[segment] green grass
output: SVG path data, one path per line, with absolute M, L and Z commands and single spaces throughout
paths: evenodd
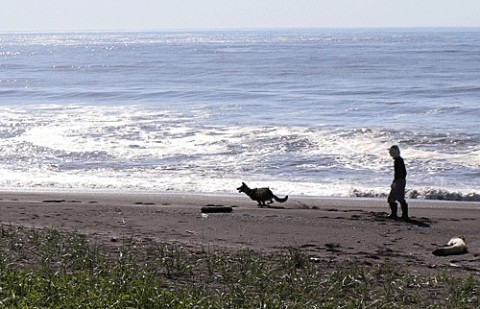
M 478 277 L 456 277 L 441 271 L 437 274 L 424 277 L 410 273 L 388 262 L 372 265 L 354 261 L 344 263 L 312 260 L 305 252 L 296 248 L 289 248 L 278 254 L 267 254 L 246 250 L 235 251 L 211 250 L 188 250 L 178 245 L 137 242 L 133 238 L 110 244 L 100 244 L 77 233 L 64 233 L 51 229 L 41 230 L 7 226 L 2 226 L 0 232 L 0 308 L 478 308 L 480 304 L 478 296 L 480 285 Z

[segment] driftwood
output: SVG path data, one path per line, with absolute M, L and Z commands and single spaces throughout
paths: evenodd
M 202 213 L 229 213 L 233 211 L 233 209 L 231 206 L 215 205 L 208 205 L 201 208 L 201 210 Z

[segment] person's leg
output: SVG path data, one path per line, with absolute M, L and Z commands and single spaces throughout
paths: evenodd
M 396 188 L 395 192 L 396 200 L 400 203 L 402 212 L 402 219 L 405 220 L 409 220 L 408 204 L 406 203 L 405 198 L 405 191 L 406 183 L 405 179 L 400 179 L 396 181 Z
M 409 219 L 408 210 L 408 205 L 405 200 L 401 201 L 400 201 L 402 212 L 402 219 L 407 221 L 411 219 Z
M 391 190 L 387 199 L 387 201 L 391 210 L 391 214 L 387 217 L 395 220 L 398 218 L 397 211 L 398 207 L 395 198 L 395 186 L 392 184 Z
M 389 205 L 391 210 L 391 214 L 387 217 L 393 219 L 395 219 L 395 221 L 398 217 L 397 213 L 397 209 L 398 207 L 396 202 L 393 202 L 389 203 Z

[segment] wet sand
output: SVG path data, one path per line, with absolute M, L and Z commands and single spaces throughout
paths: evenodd
M 301 248 L 314 259 L 321 261 L 338 261 L 355 259 L 364 263 L 372 264 L 388 260 L 415 271 L 422 272 L 444 268 L 449 271 L 460 270 L 465 273 L 478 275 L 480 270 L 480 223 L 480 202 L 461 202 L 409 200 L 411 222 L 394 221 L 386 218 L 389 209 L 385 201 L 380 199 L 322 198 L 291 196 L 287 202 L 271 204 L 276 208 L 258 208 L 256 203 L 245 195 L 153 194 L 35 192 L 0 192 L 0 220 L 3 226 L 24 226 L 28 228 L 53 228 L 61 231 L 76 232 L 86 235 L 97 242 L 114 245 L 131 238 L 146 242 L 173 243 L 193 250 L 202 249 L 250 249 L 270 253 L 292 247 Z M 443 257 L 434 256 L 432 252 L 436 247 L 446 244 L 450 238 L 459 235 L 465 236 L 469 252 L 462 255 Z M 206 206 L 232 206 L 233 212 L 202 214 L 201 208 Z

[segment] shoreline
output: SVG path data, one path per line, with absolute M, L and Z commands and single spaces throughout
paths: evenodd
M 395 221 L 387 219 L 389 209 L 384 199 L 360 198 L 300 197 L 291 195 L 286 203 L 273 203 L 274 208 L 259 208 L 255 202 L 243 194 L 230 194 L 136 193 L 10 192 L 0 191 L 0 215 L 2 227 L 11 226 L 39 229 L 52 228 L 60 231 L 80 233 L 96 243 L 112 246 L 120 246 L 123 239 L 134 239 L 138 241 L 152 243 L 170 243 L 193 250 L 214 249 L 237 250 L 252 250 L 269 253 L 280 252 L 292 247 L 298 247 L 314 258 L 328 261 L 357 260 L 367 263 L 377 263 L 388 260 L 415 271 L 428 272 L 433 269 L 454 267 L 467 273 L 480 273 L 480 241 L 477 232 L 480 216 L 480 202 L 462 202 L 409 200 L 412 222 Z M 468 254 L 438 258 L 431 253 L 434 249 L 447 243 L 451 237 L 465 235 L 468 250 Z M 230 213 L 216 213 L 202 214 L 200 209 L 205 206 L 230 206 L 234 210 Z
M 138 197 L 143 196 L 148 196 L 157 198 L 164 197 L 180 197 L 178 196 L 197 197 L 221 198 L 236 199 L 243 196 L 247 198 L 244 193 L 210 192 L 192 192 L 170 191 L 152 191 L 109 189 L 61 189 L 55 188 L 51 189 L 45 188 L 38 189 L 32 188 L 27 189 L 9 188 L 0 188 L 0 197 L 5 196 L 45 195 L 66 196 L 101 196 L 105 197 L 112 196 Z M 386 202 L 387 197 L 361 196 L 333 196 L 311 195 L 294 195 L 288 194 L 289 199 L 294 199 L 298 201 L 306 200 L 331 201 L 345 201 L 348 205 L 352 202 L 360 202 L 365 200 L 377 202 Z M 413 198 L 406 196 L 407 203 L 418 203 L 419 205 L 428 204 L 437 204 L 439 205 L 451 203 L 458 205 L 462 204 L 469 205 L 471 204 L 480 207 L 480 201 L 472 200 L 460 200 Z
M 102 194 L 147 194 L 160 195 L 164 194 L 193 195 L 212 195 L 237 196 L 237 188 L 239 183 L 234 184 L 230 184 L 230 190 L 209 191 L 195 190 L 154 189 L 140 188 L 128 188 L 110 187 L 112 188 L 94 187 L 26 187 L 1 187 L 0 192 L 9 193 L 42 193 L 93 194 L 97 193 Z M 458 202 L 472 202 L 480 203 L 480 194 L 478 188 L 460 189 L 455 189 L 427 187 L 414 189 L 407 186 L 405 197 L 410 200 L 415 201 L 435 201 Z M 386 199 L 390 190 L 389 185 L 380 189 L 352 189 L 348 192 L 330 192 L 326 194 L 313 193 L 308 190 L 304 192 L 296 192 L 289 190 L 281 190 L 273 189 L 276 193 L 301 198 L 316 198 L 321 199 L 325 198 L 338 199 L 353 199 L 357 198 L 362 199 Z

